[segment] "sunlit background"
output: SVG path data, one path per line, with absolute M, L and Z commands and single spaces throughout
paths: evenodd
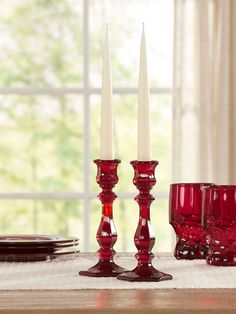
M 137 158 L 137 89 L 139 65 L 139 49 L 142 26 L 144 21 L 146 33 L 150 88 L 152 158 L 160 161 L 156 172 L 157 184 L 153 190 L 156 199 L 151 208 L 152 223 L 156 236 L 155 251 L 169 251 L 171 247 L 170 228 L 168 224 L 168 192 L 171 179 L 171 102 L 173 35 L 173 0 L 96 0 L 2 0 L 0 14 L 0 133 L 0 233 L 41 233 L 80 236 L 81 250 L 88 251 L 98 249 L 95 236 L 101 214 L 101 206 L 96 196 L 100 191 L 95 181 L 96 169 L 93 159 L 99 158 L 100 124 L 100 96 L 103 43 L 105 23 L 109 22 L 114 97 L 115 141 L 115 157 L 123 160 L 118 169 L 120 180 L 115 190 L 119 197 L 114 204 L 114 217 L 118 233 L 116 251 L 134 251 L 133 237 L 137 223 L 139 211 L 136 203 L 133 199 L 137 192 L 132 184 L 133 170 L 129 162 Z

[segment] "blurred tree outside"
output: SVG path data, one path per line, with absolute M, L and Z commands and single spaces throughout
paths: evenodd
M 82 113 L 83 107 L 82 98 L 63 95 L 58 96 L 20 95 L 2 95 L 0 107 L 1 130 L 0 151 L 0 174 L 1 190 L 5 192 L 70 191 L 76 189 L 81 189 L 82 174 L 80 170 L 82 166 Z M 82 73 L 82 54 L 81 17 L 81 1 L 53 0 L 47 1 L 43 0 L 9 1 L 3 0 L 1 4 L 1 17 L 0 21 L 1 35 L 1 44 L 0 55 L 2 72 L 0 79 L 1 87 L 36 87 L 65 86 L 69 84 L 80 84 Z M 49 213 L 44 218 L 45 223 L 50 222 L 51 227 L 46 229 L 67 235 L 69 231 L 65 217 L 72 215 L 77 219 L 81 219 L 81 210 L 78 210 L 78 202 L 59 202 L 45 201 L 44 205 Z M 21 211 L 30 220 L 34 221 L 33 226 L 25 228 L 31 232 L 45 232 L 45 226 L 38 227 L 39 224 L 37 214 L 42 206 L 36 201 L 15 202 L 10 204 L 14 210 L 13 221 L 19 221 L 19 226 L 8 224 L 2 227 L 2 232 L 24 231 L 24 223 L 21 227 L 20 221 Z M 2 222 L 6 221 L 5 216 L 10 215 L 5 203 L 0 212 Z M 53 214 L 54 219 L 47 220 Z M 30 217 L 28 207 L 32 213 Z

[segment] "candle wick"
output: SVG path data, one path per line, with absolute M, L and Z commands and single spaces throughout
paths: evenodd
M 108 23 L 105 24 L 106 32 L 108 32 Z
M 142 25 L 143 33 L 144 31 L 144 23 L 143 21 Z

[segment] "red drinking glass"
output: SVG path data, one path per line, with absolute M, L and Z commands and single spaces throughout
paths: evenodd
M 117 276 L 117 279 L 121 280 L 132 281 L 155 281 L 172 280 L 172 275 L 159 271 L 152 264 L 152 259 L 154 258 L 154 254 L 152 253 L 152 249 L 155 243 L 155 236 L 151 225 L 150 214 L 150 206 L 154 198 L 150 193 L 151 189 L 156 183 L 155 173 L 155 169 L 158 163 L 158 162 L 154 160 L 152 161 L 131 161 L 131 165 L 133 166 L 134 170 L 134 177 L 133 182 L 139 191 L 139 194 L 135 198 L 135 199 L 139 205 L 140 211 L 138 225 L 134 237 L 134 242 L 136 247 L 138 251 L 135 256 L 138 262 L 136 268 L 131 271 L 126 272 Z
M 208 248 L 206 241 L 206 233 L 201 224 L 202 210 L 202 194 L 203 188 L 212 185 L 208 183 L 177 183 L 175 184 L 171 184 L 170 188 L 169 203 L 169 213 L 170 223 L 173 227 L 175 231 L 177 240 L 176 246 L 174 252 L 174 256 L 178 259 L 205 259 Z
M 236 266 L 236 185 L 213 185 L 203 190 L 203 216 L 202 223 L 207 233 L 207 240 L 209 244 L 209 249 L 206 258 L 207 263 L 211 265 L 222 266 Z

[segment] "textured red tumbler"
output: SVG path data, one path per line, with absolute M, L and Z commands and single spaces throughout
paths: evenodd
M 207 263 L 211 265 L 222 266 L 236 266 L 236 185 L 213 185 L 208 188 L 204 189 L 203 196 L 203 224 L 206 230 L 209 245 L 209 249 L 206 258 Z
M 201 224 L 202 210 L 202 198 L 203 188 L 212 185 L 207 183 L 178 183 L 174 184 L 171 184 L 169 198 L 169 213 L 170 223 L 173 227 L 176 233 L 177 241 L 174 252 L 175 257 L 178 259 L 205 259 L 208 248 L 206 241 L 206 234 L 204 229 Z

